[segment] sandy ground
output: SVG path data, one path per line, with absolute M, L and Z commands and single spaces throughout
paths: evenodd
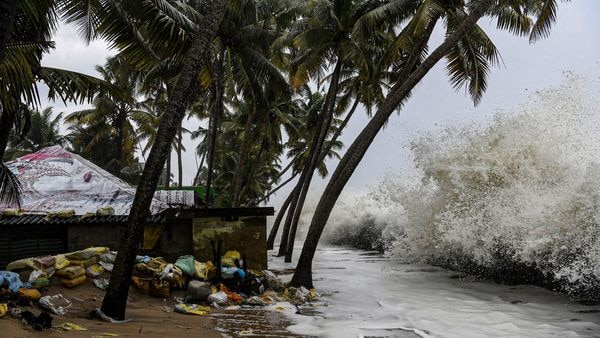
M 156 298 L 141 294 L 134 288 L 130 288 L 127 310 L 127 318 L 132 320 L 126 323 L 118 324 L 103 322 L 86 318 L 91 310 L 100 306 L 102 301 L 103 291 L 98 289 L 89 282 L 73 289 L 68 289 L 61 286 L 51 285 L 48 290 L 44 291 L 42 295 L 52 295 L 60 293 L 74 303 L 66 316 L 54 316 L 53 326 L 68 322 L 85 327 L 88 331 L 62 331 L 54 329 L 42 332 L 33 330 L 7 315 L 0 319 L 0 337 L 107 337 L 113 335 L 123 336 L 154 337 L 236 337 L 250 336 L 261 337 L 299 337 L 288 332 L 285 328 L 291 324 L 283 315 L 273 311 L 255 310 L 242 310 L 228 311 L 221 309 L 214 310 L 207 316 L 186 315 L 173 312 L 175 302 L 174 297 L 183 298 L 185 291 L 173 291 L 169 299 Z M 37 315 L 42 311 L 36 306 L 22 308 Z

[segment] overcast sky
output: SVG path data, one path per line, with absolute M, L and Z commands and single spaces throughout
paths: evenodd
M 449 123 L 460 121 L 484 120 L 499 110 L 513 110 L 527 100 L 529 93 L 559 84 L 565 71 L 588 75 L 593 78 L 600 78 L 600 22 L 596 19 L 600 10 L 600 0 L 576 0 L 560 5 L 557 22 L 549 38 L 530 45 L 526 38 L 515 37 L 490 27 L 486 29 L 501 53 L 504 64 L 492 71 L 487 92 L 479 105 L 475 108 L 464 91 L 455 92 L 448 81 L 443 62 L 434 68 L 414 91 L 413 96 L 400 114 L 393 115 L 387 127 L 377 137 L 348 185 L 348 190 L 361 191 L 377 183 L 385 173 L 403 170 L 409 166 L 407 143 L 421 132 L 434 129 Z M 56 50 L 44 58 L 44 65 L 69 69 L 95 75 L 94 65 L 103 64 L 107 56 L 113 54 L 101 40 L 87 45 L 78 37 L 74 28 L 69 26 L 62 26 L 56 36 Z M 342 137 L 344 144 L 349 145 L 368 120 L 363 110 L 356 113 Z M 193 151 L 195 145 L 189 140 L 185 157 L 184 182 L 189 185 L 195 173 L 196 163 Z M 67 106 L 57 102 L 52 104 L 56 111 L 73 111 L 83 107 Z M 283 190 L 272 201 L 276 206 L 285 198 L 287 190 Z M 325 182 L 317 179 L 313 184 L 315 190 L 324 189 Z M 193 129 L 199 124 L 195 121 L 185 121 Z M 486 19 L 480 23 L 486 28 L 492 20 Z M 330 163 L 331 171 L 335 163 Z

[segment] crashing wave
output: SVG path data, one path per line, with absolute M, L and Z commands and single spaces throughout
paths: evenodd
M 598 84 L 570 74 L 560 86 L 536 93 L 521 112 L 512 114 L 498 113 L 486 125 L 474 123 L 464 126 L 451 126 L 440 132 L 425 134 L 411 144 L 417 176 L 388 175 L 368 196 L 356 199 L 367 206 L 361 215 L 358 207 L 347 202 L 337 206 L 331 219 L 334 225 L 325 238 L 330 242 L 357 245 L 367 249 L 365 238 L 374 245 L 368 249 L 383 249 L 402 262 L 423 262 L 445 266 L 507 282 L 543 284 L 576 295 L 598 298 L 600 294 L 600 150 L 600 102 L 589 93 Z M 352 210 L 352 217 L 342 216 L 346 210 Z

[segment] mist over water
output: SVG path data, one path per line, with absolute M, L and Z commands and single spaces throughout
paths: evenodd
M 423 134 L 410 143 L 415 169 L 413 173 L 390 173 L 367 194 L 341 199 L 331 216 L 324 238 L 327 242 L 383 251 L 401 263 L 426 263 L 444 266 L 508 282 L 545 284 L 573 294 L 597 298 L 600 287 L 600 98 L 599 80 L 567 73 L 560 85 L 533 94 L 524 106 L 514 112 L 499 112 L 487 122 L 450 125 L 440 130 Z

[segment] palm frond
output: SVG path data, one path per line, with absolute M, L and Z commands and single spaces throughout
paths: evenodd
M 0 163 L 0 202 L 10 206 L 17 206 L 19 209 L 21 206 L 21 196 L 22 188 L 21 184 L 18 179 L 12 171 L 7 167 L 5 163 Z

